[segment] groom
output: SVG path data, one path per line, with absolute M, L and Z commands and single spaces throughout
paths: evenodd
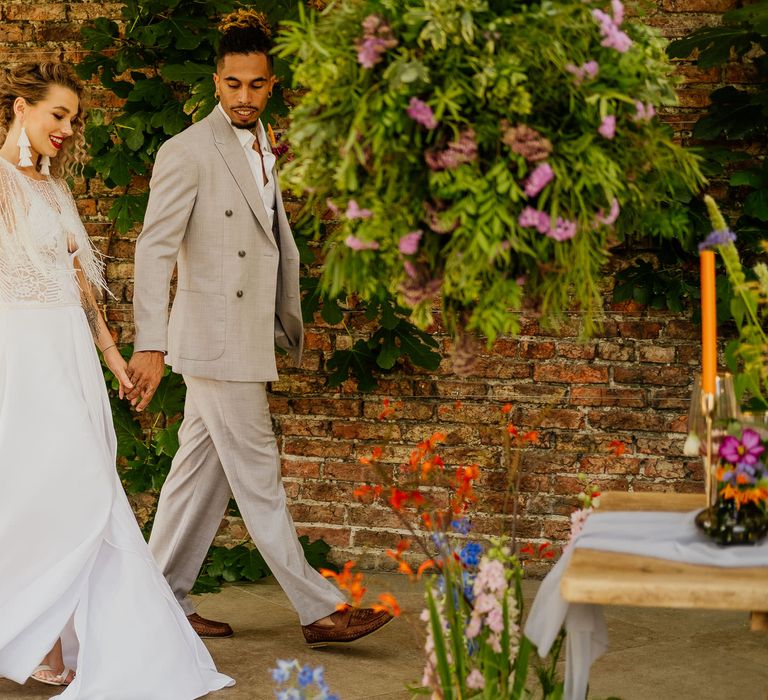
M 253 541 L 298 612 L 306 641 L 312 645 L 355 640 L 380 628 L 392 618 L 387 613 L 355 608 L 337 610 L 344 596 L 306 562 L 286 501 L 267 397 L 267 382 L 277 380 L 274 342 L 286 349 L 295 363 L 300 362 L 304 337 L 299 294 L 299 258 L 284 208 L 274 168 L 275 161 L 260 117 L 275 86 L 271 57 L 271 32 L 262 15 L 246 9 L 224 17 L 214 82 L 219 103 L 209 116 L 167 141 L 158 152 L 143 229 L 136 246 L 134 306 L 137 339 L 128 370 L 136 389 L 128 396 L 139 411 L 147 405 L 162 376 L 166 352 L 172 368 L 183 375 L 188 390 L 179 436 L 180 446 L 161 492 L 149 546 L 195 630 L 203 637 L 231 636 L 230 625 L 197 616 L 188 596 L 231 498 L 233 494 Z M 174 266 L 178 266 L 178 289 L 168 321 L 169 286 Z

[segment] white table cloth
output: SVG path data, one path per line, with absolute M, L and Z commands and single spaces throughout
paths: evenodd
M 566 630 L 565 700 L 585 700 L 591 664 L 605 652 L 608 646 L 608 637 L 602 609 L 599 605 L 569 603 L 560 595 L 560 583 L 576 547 L 657 558 L 698 565 L 729 567 L 768 567 L 768 537 L 758 545 L 720 547 L 707 538 L 694 524 L 697 511 L 686 513 L 650 512 L 623 512 L 593 513 L 572 546 L 566 549 L 558 562 L 542 582 L 525 626 L 525 634 L 536 647 L 540 656 L 546 657 L 563 624 Z

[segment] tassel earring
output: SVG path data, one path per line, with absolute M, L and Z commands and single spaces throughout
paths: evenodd
M 50 157 L 47 155 L 43 155 L 40 161 L 41 165 L 40 169 L 40 173 L 46 176 L 50 176 Z
M 18 167 L 28 167 L 33 165 L 31 158 L 31 144 L 30 142 L 24 126 L 22 126 L 20 134 L 17 143 L 20 151 Z

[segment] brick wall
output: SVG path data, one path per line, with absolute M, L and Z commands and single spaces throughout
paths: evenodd
M 578 318 L 573 317 L 555 334 L 542 331 L 534 320 L 524 318 L 519 338 L 500 340 L 492 354 L 483 355 L 474 375 L 461 380 L 451 374 L 447 360 L 435 374 L 402 367 L 382 380 L 376 392 L 362 395 L 350 381 L 337 392 L 327 390 L 323 364 L 334 348 L 348 348 L 353 341 L 343 328 L 326 326 L 321 319 L 307 329 L 305 361 L 300 369 L 284 368 L 272 389 L 272 405 L 292 511 L 300 531 L 329 541 L 339 562 L 354 556 L 362 566 L 386 567 L 391 563 L 383 552 L 400 538 L 399 524 L 383 506 L 357 504 L 351 493 L 367 475 L 359 460 L 378 445 L 384 446 L 383 463 L 393 468 L 407 457 L 414 444 L 438 429 L 448 435 L 444 456 L 451 465 L 476 462 L 483 467 L 475 526 L 477 533 L 494 534 L 509 530 L 509 518 L 501 515 L 505 485 L 499 408 L 509 402 L 513 407 L 509 418 L 521 427 L 538 427 L 542 442 L 525 452 L 519 533 L 528 540 L 564 540 L 581 470 L 608 489 L 702 491 L 700 462 L 681 457 L 691 376 L 699 363 L 697 329 L 686 315 L 658 313 L 631 303 L 609 307 L 603 333 L 587 343 L 578 340 Z M 118 19 L 121 3 L 18 1 L 0 1 L 0 58 L 4 61 L 49 57 L 76 60 L 82 55 L 77 38 L 81 23 L 102 14 Z M 94 180 L 78 187 L 79 204 L 91 235 L 112 258 L 108 266 L 109 283 L 117 299 L 109 304 L 108 316 L 123 342 L 131 342 L 132 257 L 135 235 L 117 236 L 106 219 L 111 193 Z M 681 62 L 680 106 L 664 115 L 684 142 L 713 88 L 729 82 L 750 82 L 754 77 L 740 65 L 703 71 Z M 646 20 L 670 37 L 681 36 L 696 27 L 718 23 L 719 13 L 738 4 L 733 0 L 658 0 L 645 3 Z M 377 420 L 385 398 L 403 402 L 387 421 Z M 365 322 L 352 311 L 347 323 L 353 334 L 365 332 Z M 628 447 L 624 455 L 612 456 L 608 444 L 619 439 Z M 112 96 L 94 91 L 93 102 L 106 106 L 114 105 Z M 612 280 L 607 274 L 605 292 L 610 295 Z

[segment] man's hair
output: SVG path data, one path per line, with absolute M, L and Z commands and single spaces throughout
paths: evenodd
M 240 9 L 224 16 L 218 26 L 220 34 L 220 39 L 217 57 L 217 63 L 221 62 L 227 54 L 235 54 L 263 53 L 267 56 L 268 64 L 271 70 L 273 65 L 271 53 L 273 46 L 272 31 L 263 13 L 247 9 Z

